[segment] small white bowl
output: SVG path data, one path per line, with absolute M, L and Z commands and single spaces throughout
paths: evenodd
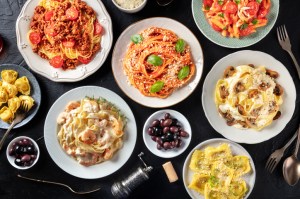
M 146 146 L 154 155 L 164 158 L 170 158 L 175 157 L 179 155 L 185 151 L 191 141 L 192 133 L 191 127 L 186 117 L 177 111 L 169 109 L 165 109 L 156 112 L 151 115 L 146 121 L 143 128 L 143 139 Z M 165 150 L 163 147 L 161 150 L 157 149 L 157 143 L 151 139 L 151 137 L 148 133 L 147 131 L 150 126 L 155 119 L 159 119 L 157 120 L 163 119 L 166 113 L 169 113 L 171 117 L 177 119 L 181 126 L 181 128 L 189 134 L 188 137 L 182 137 L 181 139 L 182 143 L 180 147 L 178 148 L 176 147 L 171 149 Z
M 24 136 L 20 136 L 15 138 L 8 144 L 8 146 L 6 151 L 6 155 L 9 162 L 12 166 L 16 168 L 21 170 L 25 170 L 30 168 L 34 166 L 37 162 L 39 158 L 40 152 L 38 144 L 32 139 L 30 137 Z M 12 148 L 14 143 L 18 143 L 20 141 L 24 139 L 27 139 L 31 141 L 31 142 L 35 148 L 36 153 L 36 157 L 31 165 L 27 166 L 20 166 L 15 164 L 15 160 L 17 158 L 14 156 L 9 155 L 9 152 L 11 148 Z
M 132 9 L 128 9 L 123 7 L 116 2 L 116 0 L 112 0 L 113 4 L 119 9 L 124 12 L 129 13 L 135 13 L 143 9 L 145 6 L 147 2 L 147 0 L 143 0 L 143 2 L 139 5 L 136 7 Z

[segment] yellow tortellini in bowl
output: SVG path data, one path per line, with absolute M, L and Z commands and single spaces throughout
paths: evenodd
M 0 92 L 0 119 L 5 122 L 9 123 L 13 121 L 15 114 L 18 110 L 22 103 L 27 106 L 27 110 L 29 111 L 34 105 L 34 99 L 30 96 L 31 90 L 30 82 L 26 76 L 23 76 L 18 78 L 18 72 L 14 70 L 3 70 L 1 71 Z

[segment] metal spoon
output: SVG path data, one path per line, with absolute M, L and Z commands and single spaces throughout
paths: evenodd
M 286 182 L 291 186 L 295 185 L 298 181 L 300 177 L 300 163 L 297 158 L 297 154 L 299 149 L 300 137 L 300 126 L 299 124 L 298 133 L 298 137 L 295 150 L 293 154 L 284 161 L 283 168 L 283 175 Z
M 173 0 L 156 0 L 157 4 L 161 6 L 166 6 L 170 4 Z

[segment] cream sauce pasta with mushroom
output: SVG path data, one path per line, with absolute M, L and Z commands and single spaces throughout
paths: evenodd
M 122 115 L 117 107 L 103 98 L 95 99 L 86 97 L 80 101 L 70 101 L 65 108 L 64 112 L 60 113 L 57 119 L 57 122 L 59 126 L 59 130 L 57 137 L 60 144 L 64 151 L 79 163 L 85 166 L 91 166 L 102 162 L 111 159 L 116 152 L 123 146 L 124 129 L 126 124 L 126 118 Z

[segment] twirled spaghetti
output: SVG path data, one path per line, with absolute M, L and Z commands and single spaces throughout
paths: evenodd
M 95 11 L 83 1 L 79 0 L 42 0 L 36 8 L 30 24 L 30 29 L 28 33 L 28 39 L 34 52 L 40 55 L 42 58 L 50 60 L 50 65 L 56 68 L 69 69 L 74 69 L 79 63 L 88 64 L 91 60 L 94 54 L 101 49 L 100 43 L 102 27 L 97 20 Z
M 79 102 L 77 101 L 73 101 L 68 104 L 63 112 L 57 117 L 57 122 L 60 126 L 57 136 L 60 144 L 67 154 L 73 157 L 76 161 L 85 166 L 89 166 L 94 165 L 112 158 L 115 152 L 123 146 L 123 137 L 126 121 L 124 116 L 119 111 L 117 107 L 104 99 L 92 99 L 87 97 Z
M 169 96 L 175 90 L 182 86 L 189 81 L 194 74 L 196 69 L 191 56 L 190 47 L 172 31 L 166 29 L 155 27 L 150 27 L 131 37 L 132 41 L 129 45 L 128 49 L 123 60 L 123 69 L 125 72 L 131 85 L 138 89 L 143 95 L 152 97 L 165 98 Z

